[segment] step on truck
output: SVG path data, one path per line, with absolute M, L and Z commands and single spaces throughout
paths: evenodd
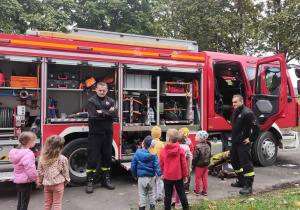
M 280 54 L 265 58 L 260 58 L 207 51 L 198 52 L 197 42 L 92 30 L 75 28 L 69 34 L 41 31 L 28 31 L 26 36 L 20 35 L 0 34 L 0 155 L 1 165 L 9 165 L 8 152 L 18 145 L 18 135 L 23 131 L 33 131 L 38 137 L 34 151 L 37 157 L 47 137 L 55 134 L 65 138 L 65 145 L 62 152 L 68 159 L 71 179 L 70 185 L 81 185 L 85 183 L 86 177 L 88 118 L 85 108 L 88 98 L 96 94 L 92 85 L 96 82 L 103 81 L 107 83 L 109 90 L 108 95 L 116 101 L 118 116 L 113 125 L 114 131 L 112 148 L 113 152 L 112 159 L 130 171 L 130 160 L 146 135 L 150 134 L 153 126 L 161 126 L 164 141 L 167 129 L 187 127 L 190 131 L 190 137 L 193 142 L 196 132 L 202 129 L 208 131 L 213 154 L 230 149 L 231 143 L 232 95 L 240 94 L 244 97 L 245 105 L 253 110 L 261 126 L 261 133 L 252 146 L 252 157 L 256 165 L 267 166 L 272 165 L 276 159 L 278 149 L 289 150 L 297 148 L 299 144 L 298 133 L 291 129 L 298 126 L 299 106 L 287 69 L 284 55 Z M 3 170 L 0 174 L 0 182 L 13 180 L 13 172 Z M 100 160 L 97 168 L 101 167 Z

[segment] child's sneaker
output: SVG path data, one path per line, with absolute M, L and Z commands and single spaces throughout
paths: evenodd
M 195 190 L 193 191 L 196 196 L 200 196 L 201 195 L 200 192 L 198 192 Z
M 185 190 L 185 194 L 189 194 L 190 191 L 189 190 Z
M 175 209 L 182 209 L 182 206 L 180 202 L 179 204 L 175 204 Z
M 203 191 L 200 193 L 204 196 L 207 196 L 207 192 Z
M 157 200 L 156 198 L 156 203 L 158 203 L 159 204 L 164 202 L 164 199 L 162 198 L 158 198 Z

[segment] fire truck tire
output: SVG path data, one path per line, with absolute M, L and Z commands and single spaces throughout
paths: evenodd
M 278 148 L 278 144 L 275 137 L 270 131 L 266 131 L 261 133 L 256 141 L 255 140 L 252 146 L 252 153 L 253 163 L 258 166 L 268 166 L 273 165 L 277 157 Z
M 71 181 L 70 181 L 69 185 L 74 186 L 81 186 L 86 184 L 86 177 L 87 155 L 87 149 L 88 139 L 86 138 L 80 138 L 70 141 L 63 149 L 62 154 L 68 158 L 69 164 L 68 163 L 69 168 L 69 172 Z M 101 158 L 99 158 L 94 181 L 96 182 L 100 180 L 101 176 Z

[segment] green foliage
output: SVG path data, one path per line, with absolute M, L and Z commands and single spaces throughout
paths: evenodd
M 266 8 L 265 10 L 266 16 L 261 22 L 259 26 L 260 31 L 259 35 L 260 46 L 257 50 L 262 53 L 268 52 L 272 52 L 275 54 L 284 53 L 286 57 L 287 62 L 293 59 L 300 60 L 300 15 L 300 0 L 271 0 L 266 2 Z
M 300 0 L 271 0 L 265 1 L 255 0 L 131 0 L 17 0 L 0 0 L 0 33 L 23 34 L 29 29 L 34 29 L 51 31 L 68 32 L 68 28 L 75 26 L 85 28 L 154 36 L 198 41 L 199 51 L 216 51 L 248 55 L 264 55 L 271 52 L 275 54 L 284 53 L 288 62 L 293 59 L 300 60 Z
M 213 201 L 209 201 L 207 200 L 195 205 L 191 208 L 192 210 L 209 209 L 219 209 L 226 210 L 237 209 L 241 210 L 268 209 L 297 209 L 300 205 L 300 201 L 299 197 L 300 191 L 299 187 L 297 188 L 292 188 L 285 190 L 274 191 L 269 193 L 264 194 L 251 197 L 243 197 L 235 199 L 229 199 Z

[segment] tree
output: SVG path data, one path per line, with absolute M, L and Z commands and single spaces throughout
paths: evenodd
M 281 53 L 285 53 L 286 61 L 288 62 L 294 59 L 300 60 L 300 0 L 271 0 L 266 2 L 265 16 L 263 20 L 259 26 L 260 31 L 259 35 L 260 45 L 257 50 L 263 53 L 271 52 L 275 54 Z
M 0 22 L 0 32 L 2 33 L 15 34 L 21 34 L 25 32 L 27 28 L 26 18 L 26 14 L 21 4 L 16 0 L 0 0 L 0 17 L 1 15 Z
M 204 50 L 219 51 L 240 54 L 251 54 L 256 43 L 257 26 L 259 22 L 260 14 L 263 5 L 259 3 L 256 4 L 250 0 L 205 0 L 201 1 L 193 0 L 162 0 L 156 12 L 158 34 L 175 38 L 185 38 L 197 41 L 199 46 L 200 51 Z
M 151 12 L 151 5 L 149 0 L 129 0 L 125 1 L 119 0 L 79 0 L 76 5 L 75 10 L 76 11 L 72 17 L 73 21 L 76 22 L 76 26 L 84 28 L 103 30 L 131 33 L 138 34 L 150 35 L 154 35 L 153 27 L 154 19 Z

